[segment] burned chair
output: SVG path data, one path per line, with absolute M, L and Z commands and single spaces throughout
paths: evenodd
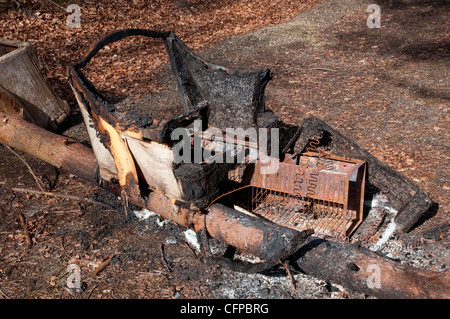
M 90 52 L 78 63 L 69 69 L 69 81 L 79 103 L 100 168 L 100 177 L 104 180 L 116 179 L 127 195 L 142 201 L 149 190 L 161 192 L 174 201 L 179 201 L 198 209 L 204 208 L 217 193 L 217 183 L 224 179 L 235 164 L 224 164 L 206 163 L 204 158 L 192 163 L 176 163 L 172 149 L 177 142 L 170 137 L 174 129 L 192 127 L 194 121 L 199 120 L 203 129 L 212 126 L 224 130 L 230 127 L 241 127 L 245 129 L 251 127 L 276 126 L 277 121 L 273 113 L 264 111 L 264 89 L 271 76 L 269 69 L 254 70 L 225 68 L 205 61 L 197 56 L 172 32 L 158 32 L 149 30 L 129 29 L 113 33 L 98 42 Z M 114 104 L 107 101 L 84 75 L 81 70 L 102 48 L 108 44 L 132 36 L 143 36 L 161 39 L 165 45 L 178 90 L 185 112 L 166 119 L 156 119 L 151 116 L 151 104 L 147 114 L 137 114 L 132 111 L 121 111 L 116 109 Z
M 227 68 L 206 61 L 193 53 L 174 33 L 135 29 L 116 31 L 100 40 L 87 55 L 69 70 L 69 82 L 74 92 L 84 119 L 99 168 L 99 181 L 110 189 L 116 187 L 124 199 L 139 206 L 150 208 L 179 224 L 223 241 L 267 261 L 252 270 L 262 270 L 291 255 L 310 234 L 323 238 L 332 238 L 347 242 L 364 221 L 364 205 L 367 181 L 384 191 L 383 181 L 389 181 L 400 187 L 394 192 L 393 203 L 400 212 L 398 221 L 415 206 L 415 199 L 419 200 L 420 214 L 431 205 L 428 198 L 406 179 L 383 164 L 354 143 L 319 120 L 307 119 L 282 152 L 277 142 L 269 149 L 258 144 L 260 136 L 247 137 L 245 132 L 252 129 L 258 132 L 264 128 L 267 135 L 277 137 L 278 121 L 276 115 L 265 109 L 264 90 L 272 76 L 267 67 L 259 70 Z M 184 112 L 165 119 L 151 117 L 152 105 L 148 105 L 148 112 L 144 114 L 118 108 L 106 99 L 81 71 L 104 46 L 131 36 L 144 36 L 159 39 L 164 42 Z M 240 128 L 244 134 L 235 138 L 214 140 L 211 129 L 219 135 L 231 128 Z M 185 140 L 174 138 L 174 133 L 180 129 L 186 133 Z M 187 149 L 183 149 L 183 161 L 179 161 L 178 146 L 183 142 Z M 227 162 L 215 160 L 218 155 L 227 157 Z M 218 152 L 204 152 L 213 148 L 220 145 Z M 256 150 L 257 158 L 250 156 Z
M 176 128 L 187 128 L 192 138 L 192 151 L 200 151 L 201 155 L 208 146 L 205 137 L 211 127 L 223 132 L 229 128 L 254 129 L 265 128 L 270 131 L 278 126 L 277 117 L 264 108 L 264 90 L 271 77 L 270 71 L 265 68 L 258 70 L 225 68 L 208 62 L 197 56 L 172 32 L 159 32 L 148 30 L 130 29 L 116 32 L 99 41 L 88 55 L 69 70 L 69 80 L 79 103 L 100 168 L 100 177 L 104 180 L 116 179 L 126 196 L 145 203 L 145 195 L 152 191 L 161 192 L 174 202 L 194 210 L 206 209 L 216 202 L 231 204 L 235 199 L 224 196 L 240 186 L 248 189 L 242 199 L 253 207 L 241 210 L 277 224 L 300 230 L 311 229 L 328 236 L 346 238 L 361 223 L 364 192 L 365 166 L 363 161 L 326 157 L 326 168 L 321 166 L 325 158 L 313 152 L 297 158 L 290 156 L 276 162 L 276 171 L 268 173 L 260 172 L 265 165 L 260 158 L 249 162 L 248 153 L 249 149 L 261 151 L 257 136 L 252 140 L 240 135 L 236 140 L 223 142 L 223 150 L 232 160 L 225 163 L 212 161 L 202 156 L 191 162 L 177 163 L 173 149 L 178 140 L 174 140 L 172 134 Z M 147 114 L 118 110 L 102 96 L 80 70 L 105 46 L 126 37 L 138 35 L 161 39 L 165 44 L 171 67 L 185 112 L 168 119 L 155 119 L 151 117 L 151 105 Z M 200 120 L 201 128 L 196 132 L 191 131 L 195 120 Z M 195 149 L 195 139 L 200 132 L 202 142 L 199 149 Z M 242 152 L 246 154 L 244 160 L 237 159 Z M 272 213 L 274 209 L 279 210 L 278 214 Z

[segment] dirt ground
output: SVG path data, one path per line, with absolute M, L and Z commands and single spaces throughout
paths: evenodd
M 450 23 L 447 18 L 450 10 L 444 1 L 430 0 L 376 1 L 381 9 L 381 28 L 368 28 L 366 7 L 373 1 L 343 0 L 339 1 L 324 1 L 302 8 L 294 16 L 234 35 L 230 34 L 211 44 L 195 44 L 192 36 L 180 37 L 196 52 L 214 63 L 235 67 L 269 67 L 275 76 L 266 88 L 266 106 L 275 112 L 285 125 L 299 126 L 306 117 L 317 116 L 420 186 L 438 204 L 419 221 L 410 233 L 401 238 L 390 238 L 381 253 L 400 262 L 435 271 L 443 271 L 449 267 L 448 247 L 450 183 L 448 179 L 449 149 L 449 109 Z M 138 218 L 139 208 L 130 206 L 125 208 L 122 201 L 98 187 L 87 183 L 26 154 L 20 153 L 48 191 L 81 197 L 76 201 L 53 196 L 29 195 L 11 190 L 15 188 L 38 189 L 33 176 L 21 160 L 4 146 L 0 147 L 0 299 L 44 298 L 55 299 L 122 299 L 223 298 L 366 299 L 371 297 L 294 271 L 295 291 L 282 267 L 260 274 L 249 275 L 202 263 L 190 245 L 186 243 L 185 229 L 170 222 L 160 223 L 157 217 Z M 59 73 L 55 77 L 47 63 L 43 71 L 55 89 L 74 108 L 74 113 L 60 133 L 87 142 L 86 133 L 72 96 Z M 66 269 L 73 263 L 81 268 L 82 293 L 71 293 L 65 288 L 69 274 Z M 151 93 L 165 94 L 173 89 L 166 72 L 158 70 L 153 72 L 163 86 Z M 32 241 L 32 248 L 27 248 L 18 216 L 24 213 Z M 133 84 L 103 89 L 122 93 L 134 86 L 137 97 L 145 93 Z M 109 265 L 95 277 L 90 275 L 106 258 L 111 258 Z M 104 204 L 89 202 L 81 198 L 88 198 Z M 69 46 L 56 49 L 65 52 Z M 11 31 L 4 31 L 10 37 L 14 35 Z M 164 70 L 163 60 L 157 64 Z M 100 75 L 95 81 L 102 83 Z M 188 28 L 181 35 L 190 33 Z

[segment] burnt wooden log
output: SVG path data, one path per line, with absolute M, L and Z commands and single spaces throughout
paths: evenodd
M 309 235 L 314 232 L 311 230 L 299 231 L 283 226 L 275 224 L 261 218 L 243 213 L 220 204 L 212 204 L 205 216 L 205 224 L 208 234 L 213 238 L 221 240 L 234 247 L 240 247 L 240 252 L 250 254 L 258 257 L 266 261 L 256 265 L 250 264 L 240 267 L 243 263 L 229 263 L 227 264 L 238 271 L 257 272 L 270 268 L 279 263 L 280 260 L 285 260 L 298 250 Z M 269 228 L 270 232 L 265 231 Z
M 320 240 L 313 238 L 292 256 L 297 262 L 299 268 L 307 274 L 325 280 L 380 298 L 449 298 L 450 279 L 448 270 L 444 272 L 433 272 L 401 264 L 376 254 L 365 248 Z M 257 255 L 272 262 L 275 257 L 286 258 L 309 232 L 297 232 L 262 220 L 219 205 L 214 203 L 206 213 L 191 210 L 181 202 L 174 201 L 157 192 L 150 192 L 145 207 L 178 224 L 200 232 L 205 231 L 212 237 L 223 241 L 246 253 Z M 0 143 L 32 155 L 57 167 L 95 184 L 101 184 L 105 189 L 122 196 L 122 187 L 112 181 L 99 180 L 98 165 L 93 150 L 68 138 L 49 132 L 26 121 L 21 117 L 0 112 Z M 235 262 L 231 266 L 224 262 L 220 263 L 240 271 L 249 267 L 240 267 Z M 142 203 L 130 201 L 131 204 L 142 205 Z M 286 237 L 289 242 L 283 242 Z M 263 265 L 268 267 L 270 263 Z
M 28 122 L 19 116 L 0 112 L 0 143 L 14 148 L 18 150 L 32 155 L 58 168 L 60 168 L 90 182 L 98 183 L 98 167 L 96 159 L 91 149 L 72 139 L 55 134 Z
M 323 121 L 314 117 L 310 117 L 305 120 L 293 140 L 296 139 L 293 150 L 298 153 L 302 153 L 308 146 L 311 141 L 316 137 L 321 137 L 320 141 L 321 145 L 327 147 L 334 155 L 358 159 L 366 161 L 367 165 L 367 174 L 368 182 L 381 191 L 387 193 L 391 204 L 398 212 L 395 218 L 396 228 L 396 233 L 403 233 L 408 232 L 425 212 L 431 207 L 433 203 L 430 197 L 426 194 L 413 182 L 378 159 L 360 146 L 331 127 Z
M 350 245 L 310 237 L 309 241 L 298 253 L 299 258 L 295 261 L 299 268 L 304 272 L 315 277 L 338 284 L 350 289 L 383 299 L 448 299 L 450 295 L 450 271 L 434 272 L 420 269 L 399 263 L 384 257 L 356 244 Z

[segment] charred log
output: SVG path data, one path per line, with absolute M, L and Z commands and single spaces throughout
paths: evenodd
M 338 284 L 350 289 L 383 299 L 401 298 L 416 299 L 430 298 L 437 299 L 448 299 L 450 295 L 449 287 L 450 279 L 449 269 L 443 272 L 434 272 L 420 269 L 399 263 L 379 255 L 363 247 L 328 241 L 310 237 L 309 241 L 298 253 L 296 263 L 301 270 L 309 275 Z

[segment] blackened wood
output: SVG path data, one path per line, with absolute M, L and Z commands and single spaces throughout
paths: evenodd
M 204 102 L 211 106 L 211 112 L 208 123 L 212 126 L 225 130 L 229 128 L 258 128 L 258 120 L 265 112 L 265 89 L 267 84 L 272 78 L 272 74 L 268 68 L 259 69 L 233 68 L 216 65 L 203 59 L 194 53 L 174 33 L 165 40 L 166 47 L 173 73 L 177 82 L 178 88 L 185 110 L 189 110 Z
M 381 256 L 363 247 L 356 245 L 348 245 L 310 237 L 310 241 L 298 253 L 296 263 L 301 270 L 307 274 L 327 281 L 341 285 L 346 288 L 384 299 L 448 299 L 450 295 L 450 271 L 437 272 L 429 271 L 402 264 Z

